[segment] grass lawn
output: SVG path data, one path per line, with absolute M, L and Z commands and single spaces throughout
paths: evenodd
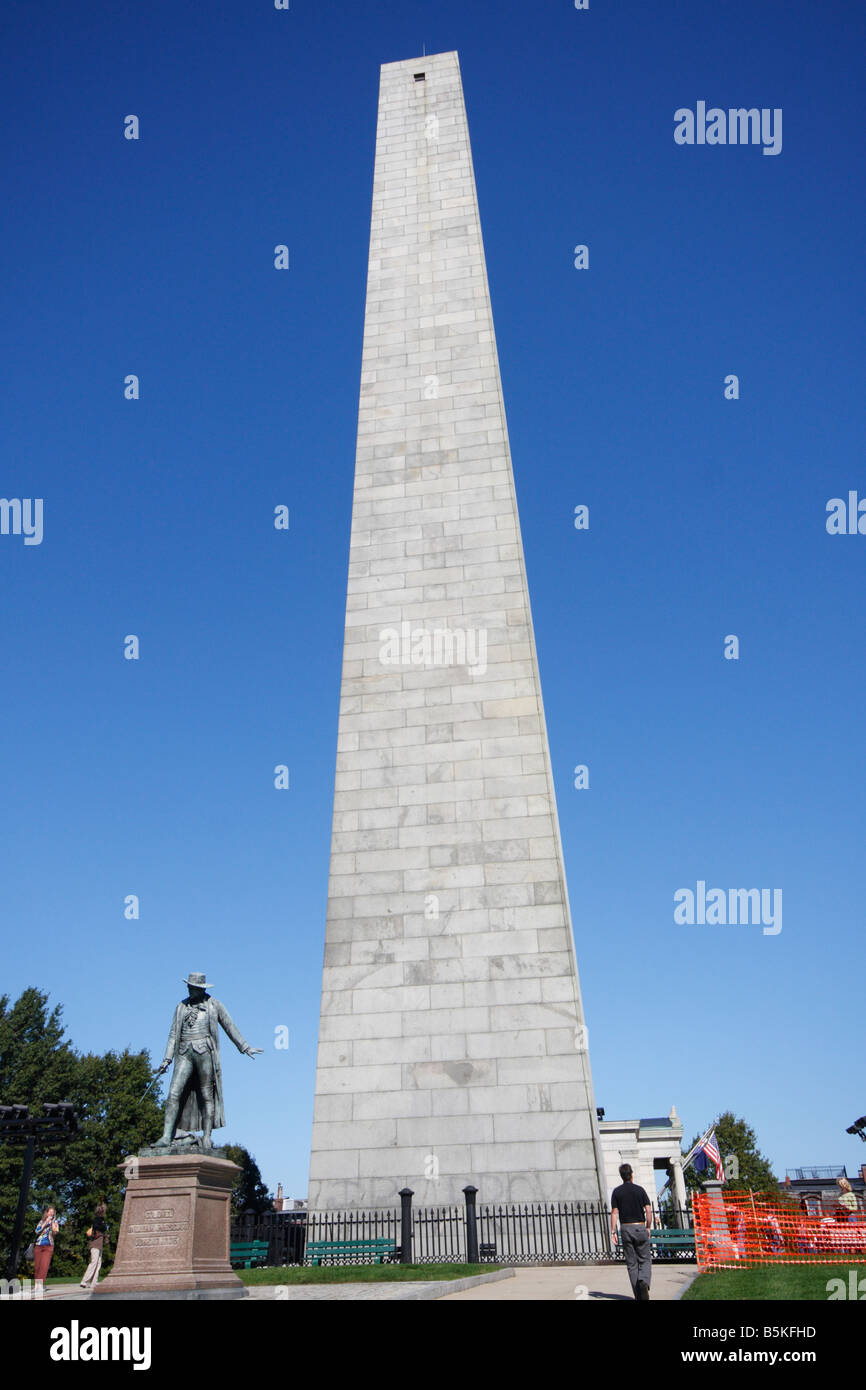
M 849 1270 L 856 1267 L 859 1277 L 866 1274 L 866 1267 L 847 1265 L 792 1265 L 767 1266 L 737 1270 L 719 1270 L 701 1274 L 683 1295 L 682 1301 L 776 1301 L 781 1300 L 804 1301 L 828 1301 L 827 1281 L 841 1277 L 847 1291 Z
M 299 1284 L 326 1283 L 419 1281 L 457 1279 L 501 1268 L 495 1265 L 455 1264 L 423 1265 L 382 1264 L 372 1265 L 302 1267 L 298 1266 L 239 1269 L 235 1271 L 246 1285 Z

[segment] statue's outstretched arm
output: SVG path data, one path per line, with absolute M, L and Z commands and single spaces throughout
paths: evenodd
M 222 1003 L 218 1002 L 217 1014 L 219 1021 L 223 1028 L 240 1052 L 252 1057 L 263 1050 L 249 1045 L 233 1021 L 228 1011 Z

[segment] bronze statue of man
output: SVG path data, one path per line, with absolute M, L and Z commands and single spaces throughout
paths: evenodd
M 241 1052 L 252 1058 L 263 1049 L 252 1047 L 246 1042 L 223 1004 L 206 993 L 210 985 L 204 974 L 192 973 L 183 981 L 189 990 L 188 997 L 177 1006 L 159 1074 L 165 1072 L 174 1058 L 174 1071 L 166 1104 L 164 1133 L 153 1147 L 170 1147 L 178 1125 L 185 1131 L 203 1130 L 201 1148 L 209 1151 L 212 1146 L 212 1130 L 225 1125 L 219 1045 L 219 1025 L 223 1028 Z

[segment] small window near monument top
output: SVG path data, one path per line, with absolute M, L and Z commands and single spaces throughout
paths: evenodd
M 414 74 L 414 81 L 417 82 L 424 81 L 427 75 L 423 72 Z

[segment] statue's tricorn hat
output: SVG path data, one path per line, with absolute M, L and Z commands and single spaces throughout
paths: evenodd
M 207 982 L 205 974 L 191 972 L 184 982 L 187 986 L 206 989 L 211 987 L 211 982 Z

